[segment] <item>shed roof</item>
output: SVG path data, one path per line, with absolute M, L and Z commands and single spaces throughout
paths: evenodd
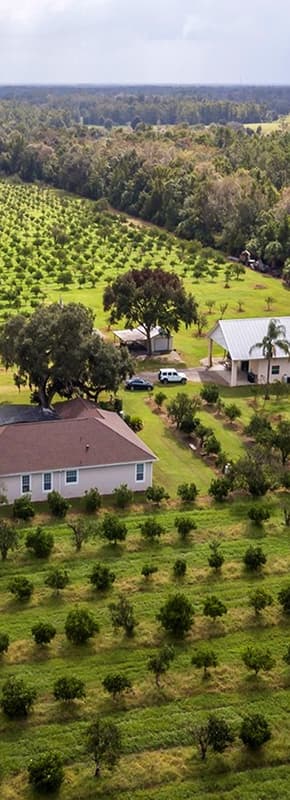
M 267 332 L 269 323 L 274 317 L 250 318 L 219 320 L 214 327 L 208 334 L 209 338 L 229 352 L 232 360 L 237 360 L 246 361 L 250 358 L 264 359 L 261 348 L 256 348 L 255 344 L 262 341 Z M 277 322 L 285 326 L 286 339 L 290 341 L 290 316 L 277 318 Z M 276 356 L 280 358 L 290 358 L 281 349 L 277 348 Z M 252 347 L 255 348 L 250 352 Z
M 138 341 L 143 342 L 147 339 L 144 329 L 141 326 L 133 329 L 115 330 L 113 331 L 114 335 L 124 343 L 131 344 Z M 157 337 L 162 334 L 162 329 L 158 326 L 151 329 L 150 336 L 151 340 Z

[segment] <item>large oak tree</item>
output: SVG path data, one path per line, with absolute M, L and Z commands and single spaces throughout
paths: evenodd
M 94 331 L 93 312 L 81 304 L 71 303 L 65 305 L 55 304 L 40 307 L 29 316 L 20 315 L 10 316 L 3 325 L 0 332 L 0 354 L 6 368 L 15 368 L 14 379 L 18 388 L 28 384 L 32 394 L 33 400 L 45 408 L 49 408 L 55 395 L 68 398 L 78 394 L 96 401 L 101 390 L 117 391 L 120 382 L 128 373 L 132 374 L 132 365 L 126 349 L 119 350 L 111 344 L 105 342 Z
M 168 335 L 173 331 L 178 331 L 181 322 L 188 326 L 195 322 L 197 317 L 197 305 L 194 298 L 191 294 L 187 295 L 181 280 L 174 272 L 168 272 L 160 268 L 153 269 L 146 267 L 139 270 L 133 269 L 117 277 L 115 281 L 107 286 L 104 293 L 104 311 L 110 311 L 110 321 L 113 325 L 120 319 L 125 318 L 127 327 L 132 328 L 137 325 L 143 329 L 146 335 L 149 356 L 152 352 L 150 333 L 157 324 L 166 331 Z

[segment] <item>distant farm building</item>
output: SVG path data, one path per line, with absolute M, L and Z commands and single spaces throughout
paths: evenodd
M 224 380 L 232 386 L 242 385 L 249 382 L 262 384 L 266 382 L 267 370 L 267 360 L 263 354 L 261 348 L 256 347 L 257 342 L 261 342 L 266 335 L 271 318 L 265 317 L 263 318 L 233 319 L 219 320 L 214 327 L 208 334 L 209 346 L 208 367 L 215 369 L 213 365 L 213 344 L 219 345 L 224 350 L 224 356 L 221 365 Z M 289 356 L 277 347 L 276 352 L 271 361 L 270 382 L 281 381 L 290 384 L 290 361 Z M 279 317 L 278 322 L 285 326 L 286 339 L 290 341 L 290 317 Z
M 121 345 L 126 345 L 129 350 L 134 350 L 135 352 L 146 353 L 148 352 L 148 346 L 146 334 L 143 328 L 141 326 L 133 329 L 117 330 L 113 331 L 115 339 L 117 339 Z M 154 327 L 151 331 L 150 335 L 152 354 L 158 354 L 171 352 L 173 348 L 173 338 L 170 333 L 159 327 Z

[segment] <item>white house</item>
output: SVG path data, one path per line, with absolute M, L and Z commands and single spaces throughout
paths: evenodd
M 245 383 L 249 379 L 253 382 L 261 384 L 266 383 L 267 373 L 267 361 L 260 348 L 255 347 L 257 342 L 261 342 L 267 334 L 269 323 L 273 317 L 266 317 L 262 318 L 234 319 L 219 320 L 214 327 L 208 334 L 209 344 L 208 366 L 213 367 L 213 343 L 219 345 L 224 350 L 224 363 L 225 375 L 229 374 L 229 382 L 232 387 Z M 277 347 L 276 353 L 271 362 L 270 382 L 281 381 L 290 383 L 290 357 Z M 285 327 L 285 338 L 290 341 L 290 316 L 286 317 L 279 317 L 278 322 Z
M 152 485 L 153 464 L 157 457 L 126 424 L 118 414 L 98 408 L 92 403 L 79 398 L 71 401 L 56 404 L 52 410 L 43 410 L 38 407 L 14 405 L 0 405 L 0 492 L 4 494 L 10 503 L 23 494 L 29 493 L 33 501 L 45 501 L 48 493 L 54 489 L 67 498 L 80 497 L 90 488 L 97 487 L 101 494 L 109 494 L 124 482 L 134 491 L 143 491 Z

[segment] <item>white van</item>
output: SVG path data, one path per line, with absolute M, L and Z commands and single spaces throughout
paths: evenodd
M 175 383 L 186 384 L 187 378 L 184 373 L 180 372 L 173 368 L 166 369 L 160 369 L 158 376 L 160 382 L 164 384 L 171 383 Z

